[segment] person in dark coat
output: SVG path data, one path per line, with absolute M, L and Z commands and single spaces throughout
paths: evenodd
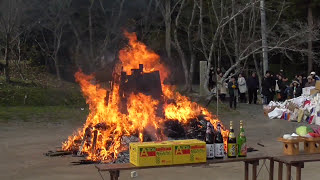
M 300 85 L 298 81 L 293 81 L 291 85 L 290 86 L 287 91 L 288 95 L 288 98 L 295 98 L 301 96 L 302 92 L 302 87 L 301 89 Z
M 248 78 L 247 83 L 248 88 L 249 104 L 251 104 L 253 100 L 254 105 L 255 104 L 257 103 L 257 91 L 259 88 L 259 81 L 257 77 L 256 78 L 256 74 L 257 73 L 253 72 L 251 77 Z
M 231 77 L 231 79 L 229 83 L 228 82 L 228 87 L 230 99 L 229 98 L 230 107 L 231 109 L 233 105 L 235 110 L 237 105 L 238 87 L 238 84 L 236 80 L 235 81 L 235 77 Z
M 283 101 L 283 95 L 286 88 L 284 83 L 283 80 L 282 76 L 280 75 L 277 76 L 275 91 L 277 96 L 277 100 L 279 101 Z
M 267 71 L 263 81 L 262 84 L 262 94 L 264 97 L 264 104 L 269 104 L 271 100 L 272 102 L 273 96 L 273 92 L 272 88 L 274 84 L 273 82 L 273 78 L 270 76 L 270 72 L 268 71 Z

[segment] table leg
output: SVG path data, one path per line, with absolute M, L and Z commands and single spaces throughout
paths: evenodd
M 278 173 L 278 180 L 282 180 L 283 174 L 282 176 L 283 170 L 283 163 L 281 162 L 279 162 Z
M 291 164 L 286 164 L 287 170 L 287 180 L 291 180 Z
M 270 169 L 269 176 L 269 180 L 273 180 L 274 176 L 274 163 L 273 159 L 270 159 Z
M 249 180 L 249 166 L 248 168 L 249 164 L 248 162 L 245 162 L 245 178 L 243 179 L 248 180 Z
M 114 170 L 116 171 L 109 171 L 110 175 L 110 180 L 118 180 L 120 174 L 119 170 Z
M 296 180 L 301 180 L 301 166 L 300 165 L 296 167 Z
M 257 180 L 257 167 L 259 163 L 257 162 L 255 162 L 251 165 L 253 165 L 252 168 L 252 180 Z

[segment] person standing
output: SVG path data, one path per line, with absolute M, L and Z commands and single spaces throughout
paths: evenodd
M 282 101 L 282 91 L 284 91 L 283 84 L 282 76 L 280 75 L 278 75 L 276 81 L 275 89 L 276 97 L 278 101 Z
M 251 104 L 253 102 L 255 105 L 257 102 L 257 91 L 259 88 L 259 81 L 257 77 L 256 78 L 256 74 L 254 71 L 251 76 L 251 77 L 248 78 L 247 83 L 248 88 L 249 104 Z
M 300 85 L 298 81 L 293 81 L 289 89 L 288 90 L 288 96 L 291 98 L 295 98 L 301 96 L 302 92 L 302 87 L 301 89 Z
M 269 104 L 272 99 L 273 93 L 272 89 L 273 83 L 271 76 L 270 78 L 270 73 L 271 72 L 267 71 L 263 81 L 262 84 L 262 94 L 264 98 L 264 102 L 265 104 Z
M 246 103 L 247 99 L 246 98 L 247 86 L 245 78 L 241 75 L 243 74 L 241 72 L 238 77 L 238 82 L 240 94 L 240 102 L 245 103 Z
M 319 76 L 318 75 L 317 76 L 315 72 L 311 72 L 310 75 L 311 76 L 312 76 L 315 81 L 316 81 L 320 80 Z
M 315 82 L 316 83 L 313 79 L 312 76 L 308 76 L 307 79 L 307 83 L 306 81 L 305 87 L 310 87 L 315 86 Z
M 236 109 L 237 103 L 238 89 L 238 85 L 237 81 L 236 81 L 234 76 L 232 76 L 230 82 L 228 84 L 228 88 L 230 97 L 229 101 L 230 105 L 230 108 L 234 107 L 232 108 Z
M 221 82 L 222 76 L 223 78 L 223 74 L 221 71 L 220 73 L 217 77 L 217 82 L 218 90 L 221 101 L 225 101 L 225 98 L 227 93 L 227 89 L 226 87 L 228 86 L 225 81 L 223 82 Z

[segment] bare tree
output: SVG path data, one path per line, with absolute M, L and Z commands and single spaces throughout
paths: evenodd
M 10 68 L 9 64 L 11 59 L 12 44 L 14 40 L 18 38 L 21 34 L 21 30 L 19 26 L 19 20 L 20 22 L 23 11 L 22 13 L 22 0 L 3 0 L 0 5 L 1 9 L 0 20 L 0 32 L 3 37 L 4 41 L 5 57 L 5 72 L 6 82 L 10 82 Z
M 312 30 L 313 26 L 313 22 L 312 7 L 312 0 L 309 0 L 308 5 L 308 15 L 307 20 L 308 18 L 308 28 L 310 32 L 308 35 L 308 73 L 310 73 L 312 71 L 313 67 L 313 56 L 312 43 L 313 39 L 311 38 L 313 38 L 312 34 L 313 28 Z
M 182 63 L 183 69 L 184 70 L 185 82 L 186 83 L 185 86 L 186 90 L 192 89 L 191 88 L 189 82 L 189 72 L 187 63 L 186 59 L 185 54 L 181 46 L 180 42 L 178 38 L 178 30 L 180 26 L 179 23 L 179 19 L 185 4 L 185 0 L 182 0 L 179 8 L 178 13 L 175 20 L 174 38 L 175 44 L 177 50 Z
M 171 5 L 171 0 L 156 0 L 156 7 L 158 7 L 159 8 L 164 20 L 165 24 L 165 46 L 167 55 L 171 60 L 171 16 L 172 12 Z
M 48 8 L 45 8 L 44 15 L 45 16 L 43 21 L 39 23 L 42 28 L 41 35 L 42 33 L 42 37 L 41 41 L 36 40 L 39 46 L 42 50 L 50 59 L 54 61 L 55 68 L 57 77 L 60 82 L 61 82 L 60 66 L 59 58 L 58 54 L 60 50 L 62 41 L 62 37 L 69 22 L 68 21 L 68 11 L 70 7 L 72 0 L 63 1 L 57 0 L 52 0 L 54 1 L 50 1 Z

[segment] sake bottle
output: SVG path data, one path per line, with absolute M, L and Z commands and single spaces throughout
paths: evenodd
M 245 132 L 243 126 L 243 122 L 241 119 L 240 124 L 240 132 L 238 138 L 238 156 L 241 157 L 245 157 L 247 156 L 247 152 L 246 139 Z
M 237 155 L 237 141 L 234 133 L 233 124 L 231 120 L 230 122 L 230 130 L 229 134 L 228 139 L 227 154 L 228 158 L 235 158 Z
M 212 126 L 210 122 L 207 122 L 207 128 L 205 138 L 206 145 L 207 155 L 207 159 L 213 159 L 214 157 L 214 135 L 212 130 Z
M 214 148 L 215 146 L 214 150 L 214 154 L 215 158 L 220 158 L 220 159 L 224 157 L 224 146 L 223 137 L 221 133 L 221 127 L 220 122 L 217 126 L 217 133 L 215 137 Z

